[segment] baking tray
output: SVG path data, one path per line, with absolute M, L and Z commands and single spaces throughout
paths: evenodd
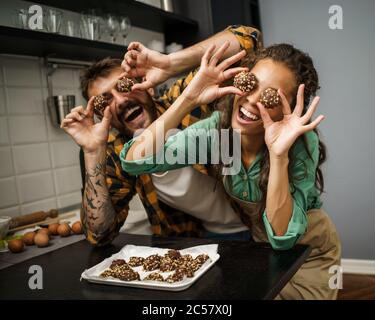
M 217 252 L 218 250 L 218 244 L 212 244 L 208 245 L 202 245 L 179 250 L 182 255 L 189 254 L 194 258 L 200 254 L 207 254 L 210 258 L 195 272 L 194 277 L 189 278 L 185 276 L 182 281 L 174 283 L 161 282 L 148 280 L 132 281 L 124 281 L 114 278 L 106 278 L 100 277 L 101 273 L 108 269 L 114 259 L 124 259 L 127 263 L 132 256 L 147 257 L 154 254 L 164 255 L 171 249 L 168 249 L 153 247 L 130 245 L 126 245 L 117 253 L 99 263 L 91 268 L 84 271 L 81 275 L 81 279 L 94 283 L 120 286 L 172 291 L 181 291 L 187 289 L 216 263 L 220 256 Z M 142 266 L 138 267 L 134 267 L 133 270 L 137 271 L 142 279 L 150 273 L 155 272 L 156 270 L 148 272 L 143 270 Z M 174 271 L 170 272 L 159 272 L 165 278 Z

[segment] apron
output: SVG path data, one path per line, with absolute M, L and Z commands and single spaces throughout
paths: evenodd
M 336 300 L 339 289 L 331 289 L 329 286 L 329 280 L 337 274 L 328 273 L 331 266 L 341 266 L 341 243 L 338 234 L 334 225 L 323 209 L 312 209 L 307 212 L 308 226 L 305 234 L 301 237 L 297 243 L 309 245 L 312 249 L 311 254 L 298 271 L 275 298 L 277 300 Z M 268 242 L 267 234 L 262 220 L 259 213 L 260 209 L 259 203 L 245 201 L 236 197 L 226 188 L 226 175 L 224 178 L 224 186 L 229 196 L 239 205 L 246 215 L 253 239 L 257 242 Z

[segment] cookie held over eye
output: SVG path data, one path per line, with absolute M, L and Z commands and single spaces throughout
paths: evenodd
M 233 85 L 237 88 L 241 90 L 243 92 L 251 92 L 257 85 L 257 80 L 254 74 L 251 73 L 246 71 L 242 71 L 235 76 L 234 79 Z
M 259 101 L 267 108 L 273 108 L 280 104 L 281 100 L 280 96 L 277 91 L 276 89 L 270 88 L 266 88 L 261 94 L 260 99 Z
M 102 117 L 105 109 L 108 104 L 108 102 L 106 98 L 102 95 L 96 95 L 93 101 L 94 111 L 95 114 Z
M 116 84 L 116 88 L 118 92 L 131 92 L 132 86 L 134 85 L 134 81 L 131 79 L 126 77 L 122 77 L 124 78 L 119 79 Z

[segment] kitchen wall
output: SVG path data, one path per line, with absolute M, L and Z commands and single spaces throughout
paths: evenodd
M 375 162 L 374 140 L 375 134 L 374 82 L 375 66 L 373 60 L 375 56 L 374 25 L 375 2 L 371 0 L 336 0 L 332 1 L 320 0 L 313 1 L 305 0 L 260 0 L 260 7 L 262 28 L 266 45 L 281 42 L 289 42 L 306 51 L 313 57 L 320 77 L 321 89 L 319 93 L 321 100 L 318 112 L 326 115 L 326 119 L 320 127 L 323 139 L 328 147 L 328 160 L 325 166 L 326 192 L 323 196 L 324 207 L 337 226 L 342 240 L 344 258 L 359 259 L 375 259 L 374 241 L 375 211 L 375 171 L 373 167 Z M 341 5 L 343 12 L 343 30 L 331 30 L 328 26 L 329 15 L 328 10 L 331 5 Z
M 42 62 L 40 58 L 1 55 L 0 60 L 0 215 L 8 215 L 13 216 L 39 210 L 47 210 L 53 208 L 61 208 L 80 203 L 81 199 L 80 195 L 81 181 L 78 153 L 79 149 L 73 141 L 59 128 L 53 126 L 48 116 L 45 101 L 47 97 L 46 79 Z M 71 69 L 57 70 L 53 77 L 54 94 L 75 94 L 77 104 L 83 103 L 79 89 L 78 71 Z
M 52 208 L 63 208 L 80 205 L 81 199 L 81 178 L 78 153 L 80 148 L 60 128 L 53 126 L 48 115 L 46 103 L 47 91 L 45 69 L 41 58 L 0 54 L 0 215 L 15 216 L 41 210 L 48 210 Z M 53 75 L 53 95 L 72 94 L 76 96 L 76 105 L 85 104 L 79 89 L 79 69 L 58 69 Z M 33 3 L 17 0 L 1 0 L 0 5 L 0 25 L 13 26 L 14 22 L 14 13 L 16 8 L 26 8 Z M 164 43 L 164 34 L 157 32 L 133 27 L 127 38 L 127 43 L 136 40 L 148 45 L 154 40 Z M 130 205 L 132 213 L 127 220 L 128 226 L 135 225 L 143 233 L 147 233 L 144 226 L 139 226 L 140 222 L 147 220 L 143 206 L 137 198 Z M 76 13 L 63 10 L 64 14 L 79 21 Z M 122 39 L 118 37 L 117 41 L 121 43 Z

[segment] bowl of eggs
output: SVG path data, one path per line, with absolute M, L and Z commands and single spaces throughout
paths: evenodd
M 4 240 L 9 230 L 9 228 L 11 217 L 7 216 L 1 216 L 0 219 L 0 252 L 3 252 L 8 251 L 6 241 Z

